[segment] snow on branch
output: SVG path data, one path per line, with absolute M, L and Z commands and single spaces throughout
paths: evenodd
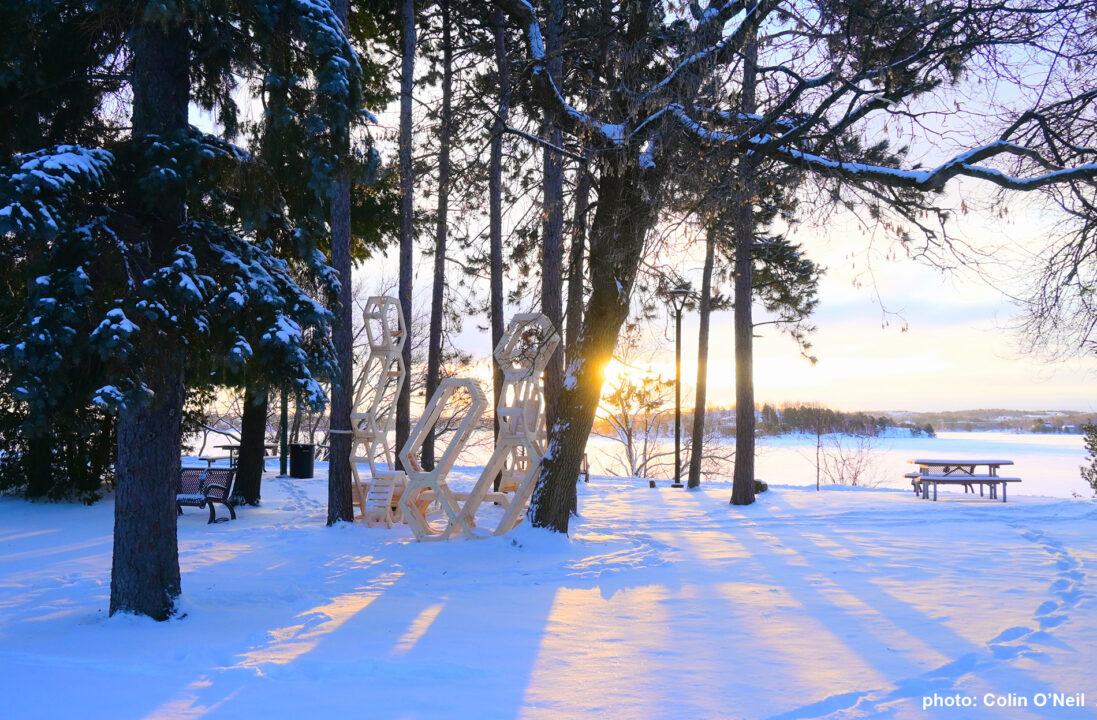
M 0 234 L 14 233 L 55 235 L 60 229 L 63 209 L 70 197 L 81 190 L 99 187 L 105 182 L 115 158 L 109 151 L 70 145 L 63 145 L 30 153 L 14 159 L 15 168 L 9 172 L 0 171 Z
M 954 177 L 963 176 L 985 180 L 1006 189 L 1026 191 L 1072 180 L 1097 180 L 1097 163 L 1086 163 L 1070 167 L 1057 167 L 1036 150 L 1013 142 L 1000 140 L 965 151 L 936 167 L 928 170 L 905 169 L 864 163 L 837 160 L 791 147 L 775 136 L 724 132 L 709 129 L 688 115 L 682 105 L 672 104 L 666 110 L 692 135 L 706 144 L 739 144 L 749 153 L 784 161 L 811 170 L 856 181 L 867 181 L 889 186 L 921 190 L 939 190 Z M 980 164 L 985 160 L 1004 155 L 1026 158 L 1043 167 L 1047 172 L 1025 177 L 1014 175 Z
M 532 59 L 533 85 L 554 121 L 574 127 L 578 126 L 593 131 L 614 146 L 624 146 L 626 139 L 623 125 L 601 122 L 569 104 L 557 86 L 548 69 L 548 60 L 540 27 L 534 8 L 527 0 L 494 0 L 496 5 L 519 23 L 524 29 L 524 34 Z
M 714 57 L 729 49 L 741 47 L 746 31 L 750 27 L 746 22 L 748 17 L 755 16 L 752 24 L 756 25 L 775 3 L 769 2 L 767 8 L 762 9 L 763 3 L 757 2 L 750 6 L 741 0 L 726 3 L 719 9 L 710 6 L 702 16 L 702 20 L 696 32 L 704 31 L 706 25 L 723 25 L 731 21 L 732 27 L 725 29 L 721 38 L 713 44 L 689 55 L 676 65 L 669 74 L 642 95 L 641 102 L 646 101 L 671 85 L 682 72 L 706 59 Z
M 884 185 L 921 190 L 938 190 L 955 177 L 963 176 L 981 179 L 1010 190 L 1027 191 L 1071 180 L 1097 180 L 1097 163 L 1087 163 L 1067 168 L 1056 168 L 1044 173 L 1026 177 L 1012 175 L 996 169 L 977 164 L 983 160 L 1000 155 L 1012 155 L 1035 159 L 1046 168 L 1051 165 L 1034 150 L 1008 142 L 996 142 L 964 152 L 931 170 L 909 170 L 852 162 L 839 161 L 784 146 L 779 146 L 767 152 L 768 156 L 799 164 L 811 170 L 821 171 L 853 180 L 866 180 Z

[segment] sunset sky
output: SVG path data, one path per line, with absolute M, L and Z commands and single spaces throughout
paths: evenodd
M 1011 328 L 1020 312 L 1005 293 L 1015 292 L 1024 278 L 1019 269 L 1034 266 L 1026 254 L 1043 242 L 1051 228 L 1041 225 L 1041 209 L 1017 204 L 1013 213 L 1004 220 L 985 212 L 973 212 L 957 221 L 954 231 L 981 249 L 994 251 L 988 271 L 995 288 L 969 270 L 947 274 L 904 256 L 890 260 L 883 257 L 892 246 L 880 241 L 870 274 L 866 274 L 868 238 L 850 217 L 835 217 L 824 227 L 800 226 L 793 235 L 814 260 L 827 268 L 819 290 L 821 301 L 814 319 L 818 329 L 812 338 L 818 362 L 814 367 L 801 357 L 794 343 L 771 327 L 762 328 L 754 347 L 757 402 L 816 402 L 844 410 L 951 410 L 993 407 L 1035 410 L 1058 409 L 1097 411 L 1097 357 L 1057 362 L 1021 353 L 1021 340 Z M 714 313 L 710 352 L 709 405 L 734 404 L 732 312 Z M 696 372 L 697 313 L 686 311 L 683 330 L 683 406 L 691 406 Z M 655 370 L 673 378 L 673 324 L 663 318 L 656 321 L 649 340 Z M 491 352 L 488 337 L 474 328 L 478 320 L 470 319 L 456 342 L 482 361 Z M 366 289 L 379 284 L 382 276 L 395 279 L 391 259 L 368 262 L 359 272 Z M 702 262 L 699 256 L 685 261 L 681 269 L 699 288 Z M 416 278 L 416 295 L 428 292 L 429 268 L 422 263 Z
M 822 225 L 799 225 L 791 235 L 814 261 L 825 267 L 812 340 L 818 361 L 814 367 L 801 357 L 795 344 L 770 327 L 762 328 L 754 347 L 757 402 L 815 402 L 846 410 L 940 410 L 996 407 L 1034 410 L 1057 409 L 1097 411 L 1097 356 L 1058 362 L 1021 353 L 1022 341 L 1011 329 L 1020 313 L 1008 293 L 1019 293 L 1027 278 L 1022 271 L 1037 267 L 1032 254 L 1048 241 L 1052 218 L 1036 200 L 1013 196 L 1005 219 L 986 209 L 988 186 L 968 182 L 952 189 L 942 203 L 957 209 L 964 200 L 971 211 L 957 218 L 949 230 L 989 255 L 985 271 L 994 287 L 974 272 L 962 270 L 948 275 L 905 256 L 905 252 L 881 238 L 883 232 L 860 227 L 851 215 L 831 214 Z M 911 161 L 930 167 L 966 147 L 981 133 L 976 125 L 942 121 L 938 136 L 893 118 L 893 138 L 912 143 Z M 731 312 L 714 313 L 710 353 L 709 396 L 711 405 L 731 405 L 734 401 L 732 321 Z M 395 289 L 397 252 L 393 247 L 385 257 L 373 259 L 356 270 L 356 279 L 368 294 Z M 697 313 L 690 312 L 685 316 L 683 336 L 684 405 L 690 406 L 696 374 Z M 655 370 L 673 378 L 673 324 L 662 318 L 651 331 Z M 492 351 L 488 334 L 475 329 L 487 319 L 468 318 L 455 342 L 483 363 Z M 968 111 L 1017 92 L 993 83 L 987 86 L 965 86 L 959 96 Z M 395 160 L 390 134 L 395 127 L 395 105 L 386 111 L 377 130 L 386 160 Z M 416 304 L 427 305 L 430 280 L 429 262 L 417 251 Z M 678 269 L 699 289 L 701 277 L 701 250 L 697 247 Z M 192 120 L 213 130 L 212 118 L 195 108 Z M 533 309 L 534 297 L 526 307 L 507 307 L 506 314 Z M 874 255 L 865 254 L 874 236 Z M 511 216 L 521 216 L 522 208 L 511 208 Z M 884 259 L 892 250 L 899 259 Z
M 762 328 L 755 344 L 756 396 L 759 402 L 811 401 L 846 410 L 937 410 L 983 408 L 1097 410 L 1097 358 L 1077 359 L 1062 364 L 1021 353 L 1022 339 L 1013 331 L 1020 309 L 1007 297 L 1027 279 L 1021 269 L 1035 266 L 1027 254 L 1044 242 L 1052 228 L 1041 222 L 1045 215 L 1037 203 L 1027 208 L 1017 202 L 1014 213 L 1003 220 L 983 210 L 957 219 L 954 229 L 958 236 L 985 250 L 993 250 L 988 271 L 995 288 L 969 270 L 947 274 L 904 256 L 890 261 L 882 257 L 892 245 L 878 241 L 871 274 L 866 273 L 868 236 L 848 217 L 836 217 L 825 227 L 800 227 L 792 234 L 814 260 L 827 268 L 820 287 L 820 303 L 814 319 L 818 329 L 812 338 L 818 362 L 814 367 L 800 357 L 795 344 L 770 327 Z M 732 404 L 734 395 L 732 312 L 714 314 L 710 360 L 709 387 L 713 404 Z M 697 323 L 695 315 L 686 315 L 683 331 L 683 376 L 691 385 L 695 376 Z M 671 325 L 664 371 L 673 375 L 673 330 Z M 699 287 L 701 261 L 686 266 Z

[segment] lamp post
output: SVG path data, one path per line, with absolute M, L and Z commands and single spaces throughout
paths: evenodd
M 689 288 L 679 287 L 668 292 L 671 304 L 675 312 L 676 371 L 675 380 L 675 470 L 674 481 L 670 487 L 677 488 L 682 488 L 681 475 L 681 463 L 680 459 L 681 451 L 681 328 L 683 311 L 690 295 Z

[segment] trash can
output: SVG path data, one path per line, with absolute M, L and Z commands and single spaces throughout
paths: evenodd
M 291 478 L 306 479 L 310 479 L 314 477 L 314 444 L 294 443 L 289 445 L 289 474 Z

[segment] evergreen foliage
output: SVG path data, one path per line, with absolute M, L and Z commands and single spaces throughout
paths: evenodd
M 1086 464 L 1081 467 L 1081 476 L 1093 489 L 1097 494 L 1097 425 L 1093 424 L 1087 424 L 1082 427 L 1084 434 L 1084 441 L 1087 454 Z
M 348 158 L 336 152 L 350 125 L 361 120 L 360 65 L 327 1 L 295 0 L 57 3 L 25 1 L 5 5 L 0 42 L 6 60 L 0 80 L 0 123 L 27 109 L 37 123 L 15 122 L 0 148 L 0 281 L 7 292 L 0 304 L 0 393 L 10 399 L 0 420 L 0 487 L 21 487 L 28 496 L 62 497 L 75 491 L 90 501 L 103 480 L 111 480 L 113 413 L 148 396 L 139 349 L 155 337 L 171 338 L 187 347 L 187 379 L 192 388 L 240 384 L 246 376 L 262 375 L 289 387 L 315 407 L 325 402 L 321 380 L 331 371 L 330 312 L 314 297 L 333 294 L 339 286 L 325 259 L 327 189 L 337 167 L 353 167 L 364 184 L 376 178 L 380 163 L 369 143 Z M 134 72 L 125 32 L 139 23 L 152 23 L 190 33 L 190 100 L 216 114 L 228 141 L 191 129 L 163 136 L 122 136 L 113 118 L 125 114 L 127 74 Z M 234 93 L 248 77 L 257 77 L 267 113 L 255 128 L 241 123 Z M 149 222 L 174 202 L 187 210 L 170 237 L 147 241 Z M 59 108 L 56 113 L 20 107 L 21 102 Z M 232 140 L 246 131 L 251 149 Z M 84 442 L 83 456 L 70 450 Z

